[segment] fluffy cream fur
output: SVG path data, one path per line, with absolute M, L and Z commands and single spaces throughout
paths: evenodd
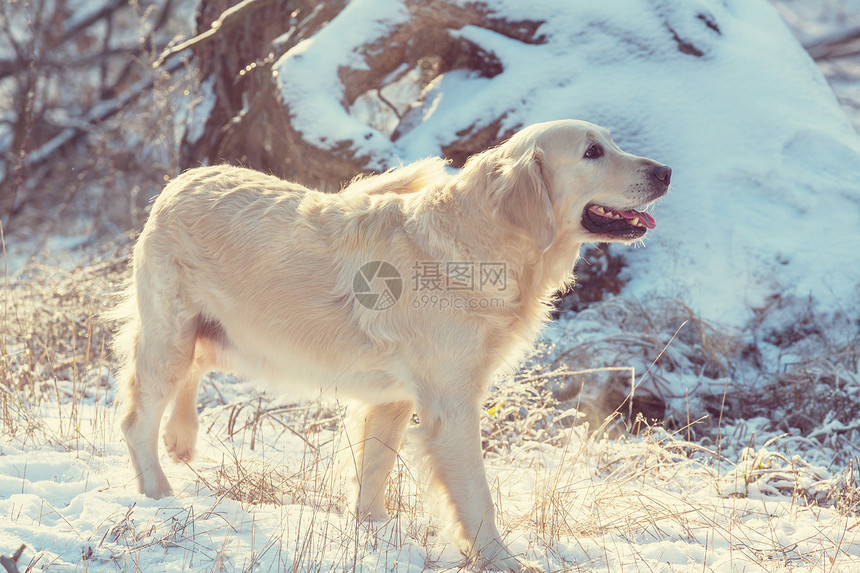
M 157 444 L 162 414 L 170 407 L 163 438 L 168 454 L 177 461 L 192 458 L 197 434 L 196 395 L 200 376 L 210 369 L 232 370 L 266 381 L 287 394 L 300 387 L 317 388 L 362 400 L 367 406 L 354 416 L 358 493 L 355 507 L 360 517 L 385 518 L 384 486 L 412 412 L 418 411 L 420 444 L 429 462 L 433 481 L 450 505 L 465 549 L 486 565 L 516 570 L 525 566 L 506 549 L 496 527 L 493 505 L 483 466 L 480 435 L 480 405 L 493 377 L 516 366 L 547 319 L 549 301 L 557 290 L 573 281 L 572 268 L 584 241 L 618 240 L 617 235 L 589 232 L 582 225 L 585 210 L 592 204 L 631 210 L 665 194 L 669 176 L 654 175 L 660 164 L 622 152 L 602 128 L 583 122 L 559 121 L 528 127 L 500 146 L 472 157 L 461 171 L 450 175 L 441 159 L 429 159 L 354 181 L 339 194 L 326 194 L 250 170 L 223 165 L 190 170 L 171 182 L 158 198 L 134 250 L 132 280 L 117 349 L 127 365 L 120 378 L 126 395 L 122 425 L 141 492 L 156 499 L 172 493 L 159 461 Z M 450 307 L 417 304 L 409 279 L 416 263 L 504 263 L 506 288 L 445 291 Z M 360 305 L 352 289 L 357 271 L 369 261 L 387 261 L 403 276 L 403 297 L 389 309 L 375 311 Z M 594 144 L 604 152 L 599 158 L 584 157 Z

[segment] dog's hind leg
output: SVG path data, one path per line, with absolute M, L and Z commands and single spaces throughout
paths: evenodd
M 204 338 L 197 338 L 193 363 L 184 380 L 179 382 L 170 415 L 166 423 L 163 439 L 167 452 L 175 462 L 189 462 L 194 456 L 198 431 L 197 396 L 201 377 L 216 364 L 215 353 L 212 342 Z
M 158 435 L 160 420 L 170 397 L 147 391 L 141 391 L 136 379 L 133 383 L 132 397 L 122 420 L 121 425 L 137 479 L 139 492 L 156 499 L 172 495 L 172 489 L 158 459 Z
M 137 283 L 138 330 L 132 355 L 133 367 L 123 382 L 127 383 L 124 415 L 121 424 L 137 478 L 139 491 L 152 498 L 159 498 L 171 495 L 172 490 L 160 464 L 158 454 L 158 435 L 162 415 L 179 390 L 188 380 L 194 359 L 195 331 L 193 318 L 181 308 L 180 298 L 170 288 L 170 278 L 149 271 Z
M 413 402 L 403 401 L 370 406 L 351 415 L 350 425 L 358 441 L 353 443 L 355 454 L 355 468 L 358 494 L 356 505 L 358 519 L 385 520 L 388 516 L 385 506 L 385 489 L 386 481 L 403 440 L 404 430 L 414 410 Z

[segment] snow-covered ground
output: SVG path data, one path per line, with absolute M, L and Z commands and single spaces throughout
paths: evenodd
M 325 410 L 320 425 L 319 404 L 279 405 L 260 398 L 246 399 L 247 386 L 221 386 L 228 403 L 203 410 L 200 458 L 189 466 L 170 465 L 165 470 L 178 491 L 175 497 L 155 502 L 138 494 L 107 393 L 25 411 L 20 422 L 39 426 L 4 439 L 0 461 L 0 526 L 3 550 L 11 553 L 21 542 L 28 545 L 23 561 L 31 571 L 391 571 L 462 570 L 463 558 L 445 535 L 445 524 L 423 496 L 408 446 L 396 467 L 391 489 L 393 519 L 381 525 L 358 524 L 347 510 L 332 471 L 332 458 L 348 445 L 329 426 L 332 410 Z M 489 439 L 488 472 L 497 501 L 501 531 L 512 549 L 554 571 L 856 571 L 860 566 L 860 517 L 844 509 L 856 503 L 851 490 L 825 470 L 785 451 L 778 443 L 756 445 L 748 428 L 727 428 L 732 445 L 719 453 L 656 428 L 626 439 L 611 439 L 581 423 L 565 428 L 537 430 L 535 420 L 524 419 L 505 428 L 515 439 Z M 102 377 L 96 368 L 90 374 L 94 388 Z
M 667 162 L 675 169 L 672 193 L 653 210 L 659 224 L 643 249 L 625 249 L 627 285 L 622 296 L 552 325 L 545 369 L 500 382 L 484 419 L 487 464 L 502 531 L 512 549 L 554 571 L 859 571 L 860 567 L 857 467 L 860 420 L 836 412 L 808 432 L 765 418 L 719 421 L 708 431 L 697 430 L 704 406 L 696 394 L 716 396 L 738 378 L 761 373 L 721 362 L 733 345 L 756 345 L 761 371 L 777 375 L 826 347 L 857 357 L 860 269 L 854 262 L 860 239 L 860 139 L 842 108 L 821 74 L 770 5 L 762 0 L 682 0 L 595 2 L 561 0 L 534 5 L 508 0 L 494 4 L 502 14 L 545 20 L 546 45 L 525 45 L 471 26 L 459 33 L 498 55 L 506 71 L 490 80 L 452 72 L 434 85 L 426 120 L 393 144 L 380 129 L 361 123 L 362 111 L 331 107 L 338 95 L 309 92 L 297 81 L 283 91 L 299 116 L 308 104 L 306 129 L 356 137 L 380 163 L 437 154 L 453 133 L 505 111 L 504 128 L 560 117 L 577 117 L 608 125 L 623 148 Z M 50 318 L 52 300 L 28 295 L 42 287 L 8 275 L 3 318 L 0 426 L 0 555 L 26 544 L 19 570 L 74 571 L 397 571 L 460 570 L 463 559 L 446 534 L 444 522 L 423 494 L 422 478 L 407 444 L 390 487 L 391 521 L 378 527 L 355 523 L 331 459 L 348 447 L 336 429 L 342 406 L 325 403 L 289 404 L 281 397 L 258 394 L 252 383 L 221 379 L 203 385 L 199 458 L 189 466 L 165 465 L 177 497 L 155 502 L 139 495 L 115 416 L 109 364 L 99 343 L 87 344 L 90 322 Z M 660 389 L 675 414 L 686 412 L 692 425 L 672 433 L 641 421 L 619 436 L 618 427 L 588 424 L 541 381 L 564 355 L 577 357 L 565 367 L 635 367 L 633 379 Z M 803 41 L 860 24 L 860 1 L 808 2 L 784 0 L 779 10 Z M 355 0 L 350 7 L 373 25 L 331 30 L 342 48 L 400 17 L 395 1 Z M 307 83 L 334 89 L 321 39 L 282 60 L 282 77 L 298 77 L 290 67 L 300 60 Z M 72 276 L 55 289 L 56 300 L 85 307 L 105 298 L 81 276 Z M 772 334 L 807 319 L 807 311 L 825 326 L 806 337 L 823 346 L 783 345 Z M 858 391 L 856 365 L 843 378 L 792 392 Z M 74 338 L 81 353 L 56 349 L 47 333 Z M 24 319 L 16 311 L 32 312 L 33 337 L 15 337 Z M 857 84 L 845 79 L 839 86 L 843 101 L 850 100 Z M 114 266 L 109 260 L 88 268 L 88 280 Z M 10 249 L 13 267 L 21 254 Z

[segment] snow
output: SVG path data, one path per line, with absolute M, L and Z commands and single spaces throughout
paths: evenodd
M 309 140 L 323 146 L 334 145 L 345 140 L 359 140 L 365 143 L 362 152 L 372 155 L 385 146 L 386 138 L 376 130 L 354 119 L 345 111 L 340 103 L 344 90 L 338 75 L 345 54 L 352 54 L 349 61 L 355 69 L 366 69 L 367 65 L 357 53 L 358 48 L 370 38 L 378 37 L 390 27 L 403 21 L 407 16 L 406 10 L 398 0 L 356 0 L 348 4 L 329 24 L 313 37 L 302 41 L 285 54 L 275 65 L 275 72 L 280 82 L 282 96 L 298 119 L 296 126 Z M 293 81 L 301 77 L 304 81 Z
M 164 467 L 178 494 L 165 500 L 150 500 L 136 493 L 134 477 L 107 396 L 36 409 L 49 441 L 27 433 L 5 438 L 0 457 L 0 526 L 3 552 L 28 544 L 22 563 L 41 570 L 239 571 L 334 570 L 415 572 L 460 567 L 462 557 L 445 534 L 444 520 L 434 513 L 409 467 L 414 467 L 414 452 L 408 448 L 395 468 L 399 509 L 388 522 L 373 526 L 359 523 L 345 510 L 341 489 L 331 489 L 332 454 L 346 446 L 341 436 L 329 430 L 293 434 L 275 420 L 257 426 L 251 450 L 250 411 L 236 408 L 248 386 L 223 384 L 231 405 L 204 409 L 199 458 L 188 466 L 168 464 Z M 488 475 L 498 502 L 499 522 L 512 551 L 539 562 L 546 570 L 633 571 L 733 571 L 756 570 L 851 571 L 860 566 L 858 518 L 827 507 L 812 507 L 794 492 L 820 497 L 831 491 L 828 471 L 773 451 L 777 444 L 728 452 L 722 469 L 681 453 L 693 446 L 658 430 L 637 440 L 609 440 L 580 423 L 541 443 L 527 440 L 487 459 Z M 85 429 L 86 443 L 71 429 L 76 425 Z
M 501 132 L 542 121 L 573 117 L 609 126 L 617 142 L 627 151 L 655 158 L 674 167 L 672 191 L 654 210 L 658 225 L 646 240 L 647 249 L 626 253 L 630 283 L 624 294 L 642 297 L 657 294 L 682 299 L 705 318 L 739 328 L 775 293 L 814 297 L 832 305 L 846 305 L 857 298 L 860 268 L 845 264 L 846 246 L 860 243 L 860 140 L 825 79 L 769 3 L 759 0 L 662 0 L 653 6 L 630 0 L 605 4 L 583 1 L 529 5 L 511 0 L 492 4 L 497 12 L 509 17 L 546 20 L 537 33 L 548 38 L 545 44 L 531 45 L 470 25 L 455 32 L 497 56 L 505 70 L 491 79 L 460 71 L 448 73 L 429 89 L 429 101 L 421 108 L 423 120 L 394 142 L 356 117 L 344 117 L 331 49 L 347 49 L 362 39 L 347 33 L 337 44 L 320 39 L 297 46 L 279 61 L 282 95 L 296 115 L 296 125 L 305 137 L 325 147 L 349 138 L 358 154 L 370 156 L 369 166 L 378 168 L 441 153 L 442 144 L 455 140 L 457 133 L 504 116 Z M 376 15 L 403 12 L 368 0 L 351 4 L 349 8 Z M 673 34 L 701 55 L 682 54 Z M 375 19 L 366 36 L 377 37 L 383 22 Z M 356 16 L 344 12 L 331 23 L 332 34 L 342 20 Z M 357 56 L 356 67 L 367 65 Z

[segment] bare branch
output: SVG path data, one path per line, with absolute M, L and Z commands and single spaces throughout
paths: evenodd
M 211 25 L 210 29 L 188 40 L 170 48 L 164 50 L 153 65 L 154 68 L 158 68 L 170 57 L 184 50 L 201 45 L 212 40 L 220 33 L 232 27 L 238 23 L 245 17 L 256 10 L 274 2 L 276 0 L 244 0 L 238 4 L 224 11 Z
M 822 36 L 804 44 L 805 50 L 816 60 L 831 59 L 843 57 L 847 57 L 860 54 L 860 26 L 857 27 Z
M 102 19 L 112 16 L 114 12 L 126 6 L 127 0 L 111 0 L 100 9 L 75 24 L 65 31 L 48 45 L 41 49 L 42 53 L 49 54 L 55 51 L 58 47 L 72 39 Z M 26 51 L 15 43 L 11 33 L 5 32 L 4 39 L 11 43 L 17 55 L 17 59 L 0 61 L 0 79 L 21 72 L 31 65 L 31 60 Z
M 127 0 L 111 0 L 105 3 L 103 7 L 75 24 L 65 31 L 52 46 L 53 47 L 63 44 L 76 36 L 100 20 L 110 16 L 119 9 L 127 5 Z
M 389 107 L 398 119 L 402 121 L 403 115 L 398 109 L 382 92 L 382 88 L 380 86 L 376 91 L 378 97 L 383 103 Z
M 114 116 L 145 93 L 149 92 L 155 83 L 155 77 L 140 82 L 124 92 L 117 98 L 107 101 L 102 101 L 76 125 L 67 127 L 57 135 L 47 142 L 26 155 L 26 164 L 28 168 L 36 167 L 49 159 L 52 155 L 65 146 L 76 141 L 100 123 Z M 183 65 L 180 61 L 170 65 L 167 69 L 167 73 L 173 73 Z

